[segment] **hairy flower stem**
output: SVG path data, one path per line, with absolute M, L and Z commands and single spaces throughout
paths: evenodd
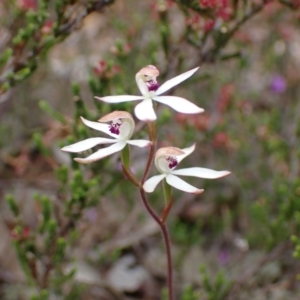
M 168 295 L 168 299 L 170 300 L 174 300 L 173 278 L 173 268 L 172 261 L 171 246 L 169 233 L 165 223 L 161 221 L 160 225 L 163 236 L 164 241 L 166 250 L 167 260 L 167 268 L 168 268 L 167 273 L 167 277 Z
M 156 129 L 156 125 L 154 122 L 150 122 L 149 124 L 148 122 L 148 132 L 150 140 L 152 143 L 151 145 L 147 163 L 146 166 L 142 179 L 141 183 L 143 184 L 145 181 L 150 170 L 154 156 L 156 148 L 156 140 L 157 134 Z
M 139 191 L 144 205 L 146 209 L 156 222 L 159 226 L 161 230 L 166 250 L 167 262 L 167 282 L 168 296 L 168 300 L 174 300 L 173 279 L 173 267 L 172 263 L 171 246 L 169 234 L 166 225 L 163 219 L 162 221 L 159 217 L 151 207 L 149 203 L 145 194 L 144 190 L 141 188 Z
M 139 190 L 139 191 L 144 205 L 146 209 L 152 217 L 161 228 L 161 223 L 162 223 L 159 217 L 156 213 L 151 207 L 147 199 L 145 192 L 141 187 Z

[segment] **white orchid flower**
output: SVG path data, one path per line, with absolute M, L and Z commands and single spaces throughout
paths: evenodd
M 136 75 L 135 79 L 142 95 L 143 96 L 123 95 L 100 97 L 94 97 L 100 100 L 109 103 L 118 103 L 122 102 L 142 100 L 135 108 L 135 114 L 137 118 L 145 122 L 154 121 L 157 119 L 153 106 L 153 100 L 169 106 L 179 112 L 187 114 L 194 114 L 203 112 L 204 110 L 184 98 L 175 96 L 160 96 L 165 92 L 192 76 L 199 68 L 199 67 L 193 69 L 169 80 L 160 86 L 159 85 L 156 79 L 159 74 L 159 70 L 153 65 L 149 65 L 149 66 L 142 68 Z
M 113 137 L 113 139 L 107 138 L 97 137 L 89 138 L 71 145 L 63 147 L 61 150 L 68 152 L 72 152 L 76 153 L 84 151 L 92 148 L 97 145 L 104 144 L 114 144 L 106 148 L 102 148 L 89 156 L 85 158 L 75 158 L 74 160 L 80 163 L 87 164 L 99 160 L 116 152 L 120 151 L 128 144 L 140 147 L 145 147 L 150 146 L 151 142 L 147 140 L 129 140 L 132 136 L 134 129 L 135 125 L 134 121 L 132 117 L 128 112 L 122 111 L 115 111 L 103 117 L 98 122 L 94 122 L 84 119 L 82 116 L 81 119 L 85 125 L 93 129 L 101 131 Z M 111 124 L 106 124 L 108 122 Z
M 176 166 L 187 156 L 193 152 L 195 148 L 195 144 L 190 147 L 183 149 L 173 147 L 169 147 L 161 148 L 156 152 L 155 159 L 155 163 L 156 167 L 161 174 L 154 176 L 150 178 L 144 183 L 143 188 L 146 192 L 150 193 L 154 191 L 159 182 L 165 179 L 168 184 L 178 189 L 189 193 L 198 194 L 202 193 L 205 190 L 194 187 L 178 177 L 177 175 L 186 176 L 191 176 L 201 178 L 212 179 L 221 178 L 231 173 L 227 171 L 216 171 L 209 169 L 197 167 L 188 168 L 175 170 Z

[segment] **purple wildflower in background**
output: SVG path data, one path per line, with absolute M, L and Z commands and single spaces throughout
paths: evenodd
M 94 208 L 90 208 L 86 210 L 85 210 L 84 214 L 87 219 L 92 223 L 95 223 L 96 222 L 98 218 L 98 214 L 96 209 Z
M 223 266 L 227 264 L 229 261 L 229 256 L 228 251 L 224 250 L 221 250 L 219 253 L 218 258 L 219 264 Z
M 271 81 L 270 88 L 274 93 L 283 93 L 286 89 L 286 82 L 285 78 L 280 75 L 274 75 Z

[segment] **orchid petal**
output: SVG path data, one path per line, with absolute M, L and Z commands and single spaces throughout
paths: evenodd
M 204 191 L 203 189 L 199 189 L 189 184 L 175 175 L 169 174 L 166 178 L 167 183 L 175 188 L 189 193 L 198 194 L 202 193 Z
M 80 163 L 87 164 L 101 159 L 112 154 L 121 150 L 126 146 L 126 143 L 122 141 L 120 141 L 110 146 L 99 150 L 89 156 L 85 158 L 75 158 L 74 160 Z
M 131 145 L 137 146 L 142 148 L 147 147 L 151 145 L 151 142 L 147 140 L 128 140 L 127 143 Z
M 159 87 L 155 94 L 156 95 L 160 95 L 167 91 L 178 84 L 192 76 L 199 68 L 200 67 L 198 67 L 177 76 L 167 81 Z
M 135 108 L 135 114 L 137 118 L 145 122 L 151 121 L 155 121 L 157 118 L 153 108 L 153 104 L 151 99 L 145 99 L 145 100 L 138 104 Z
M 194 144 L 191 146 L 183 149 L 179 149 L 183 152 L 185 153 L 181 155 L 176 155 L 177 161 L 179 163 L 186 157 L 192 153 L 195 149 L 195 144 Z
M 96 130 L 101 131 L 115 138 L 118 138 L 118 135 L 111 133 L 109 129 L 109 125 L 105 123 L 96 122 L 90 121 L 82 117 L 81 118 L 82 122 L 87 126 L 91 128 Z
M 195 167 L 191 167 L 193 168 L 188 168 L 180 169 L 172 171 L 172 174 L 176 175 L 187 176 L 199 177 L 200 178 L 213 179 L 220 178 L 230 174 L 230 172 L 228 171 L 217 171 L 205 168 Z
M 157 170 L 161 173 L 167 174 L 171 172 L 170 166 L 169 168 L 170 163 L 167 159 L 167 156 L 160 156 L 155 159 L 155 163 Z
M 189 101 L 184 98 L 175 96 L 154 96 L 152 99 L 156 101 L 164 104 L 169 106 L 175 110 L 182 113 L 189 114 L 193 114 L 200 113 L 204 111 L 205 110 L 201 108 Z
M 96 97 L 98 96 L 94 97 L 98 100 L 109 103 L 118 103 L 132 101 L 141 100 L 145 98 L 143 96 L 125 95 L 116 95 L 118 96 L 114 96 Z
M 97 145 L 101 144 L 114 143 L 116 142 L 116 140 L 98 137 L 94 137 L 96 138 L 90 138 L 73 144 L 66 146 L 61 149 L 63 151 L 76 153 L 84 151 L 92 148 Z
M 129 122 L 129 119 L 123 119 L 123 122 L 121 126 L 120 127 L 120 133 L 118 137 L 118 139 L 123 140 L 125 141 L 130 139 L 133 133 L 134 129 L 134 124 L 133 122 Z
M 133 134 L 135 126 L 135 123 L 133 119 L 127 118 L 122 119 L 123 121 L 123 125 L 126 124 L 128 124 L 129 125 L 128 132 L 127 134 L 129 138 L 131 138 Z M 121 137 L 124 131 L 123 126 L 121 126 L 120 129 L 120 135 Z
M 162 181 L 162 179 L 166 177 L 166 174 L 159 174 L 161 175 L 157 175 L 150 178 L 143 184 L 143 190 L 144 188 L 145 192 L 152 193 L 155 189 L 158 184 L 158 183 Z

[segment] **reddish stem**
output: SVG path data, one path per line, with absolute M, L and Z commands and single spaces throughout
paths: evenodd
M 160 225 L 162 232 L 166 249 L 167 261 L 167 268 L 168 268 L 167 273 L 167 277 L 168 295 L 168 299 L 170 300 L 174 300 L 173 278 L 173 270 L 172 259 L 171 248 L 170 237 L 165 223 L 161 223 Z
M 173 271 L 171 251 L 171 246 L 169 234 L 166 226 L 164 222 L 166 218 L 171 207 L 171 203 L 163 213 L 162 220 L 158 215 L 152 208 L 149 203 L 146 196 L 145 192 L 142 186 L 144 183 L 150 170 L 155 155 L 156 145 L 156 134 L 157 136 L 156 128 L 156 124 L 153 122 L 148 123 L 148 124 L 148 131 L 149 137 L 152 143 L 144 173 L 141 181 L 141 185 L 139 189 L 140 194 L 143 203 L 146 209 L 159 226 L 161 230 L 166 250 L 167 260 L 167 276 L 168 300 L 174 300 L 173 281 Z
M 145 194 L 143 188 L 139 189 L 142 200 L 144 205 L 146 209 L 156 222 L 159 226 L 161 230 L 166 250 L 167 260 L 167 279 L 168 295 L 168 299 L 170 300 L 174 300 L 173 281 L 173 268 L 172 263 L 171 246 L 169 234 L 166 226 L 164 222 L 164 220 L 161 220 L 154 210 L 151 207 L 149 203 Z
M 169 213 L 173 203 L 173 199 L 171 199 L 171 200 L 167 206 L 165 207 L 161 216 L 161 222 L 164 223 Z

